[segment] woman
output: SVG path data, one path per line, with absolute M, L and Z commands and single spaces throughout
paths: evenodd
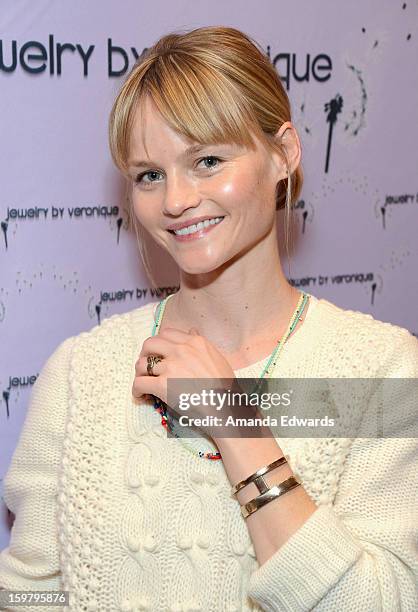
M 6 589 L 69 590 L 71 610 L 239 611 L 244 610 L 408 611 L 418 609 L 417 445 L 410 433 L 418 408 L 413 393 L 402 394 L 402 405 L 392 406 L 397 437 L 346 437 L 275 437 L 267 425 L 259 425 L 255 437 L 218 435 L 216 427 L 202 426 L 200 437 L 166 436 L 181 415 L 179 406 L 168 401 L 168 379 L 215 379 L 225 393 L 242 378 L 365 379 L 418 378 L 418 342 L 407 330 L 294 289 L 282 271 L 277 240 L 277 209 L 289 210 L 298 197 L 302 184 L 300 140 L 291 122 L 289 102 L 276 71 L 254 41 L 234 28 L 208 27 L 163 37 L 139 59 L 115 100 L 110 119 L 110 148 L 115 163 L 127 179 L 135 227 L 146 232 L 173 257 L 180 270 L 180 291 L 166 299 L 108 319 L 91 331 L 66 339 L 50 357 L 37 380 L 24 427 L 5 482 L 5 501 L 16 516 L 9 546 L 0 556 L 0 585 Z M 375 392 L 355 402 L 350 394 L 337 408 L 351 423 L 359 410 L 365 422 L 379 413 L 381 393 Z M 255 482 L 259 468 L 266 474 Z

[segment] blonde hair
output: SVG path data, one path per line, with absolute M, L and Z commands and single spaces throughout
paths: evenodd
M 290 102 L 276 69 L 256 41 L 241 31 L 232 27 L 210 26 L 183 32 L 173 32 L 163 36 L 140 56 L 127 77 L 114 102 L 109 119 L 109 144 L 113 162 L 126 177 L 130 145 L 130 138 L 135 112 L 145 97 L 149 95 L 163 117 L 174 130 L 188 138 L 201 144 L 232 143 L 245 146 L 253 150 L 256 146 L 252 136 L 252 132 L 271 150 L 280 154 L 287 168 L 287 177 L 278 183 L 276 194 L 276 210 L 285 209 L 285 226 L 286 248 L 289 256 L 290 210 L 299 197 L 303 182 L 303 175 L 300 163 L 291 176 L 285 147 L 273 137 L 284 123 L 291 120 Z M 129 202 L 129 217 L 134 225 L 143 264 L 148 275 L 153 280 L 147 255 L 145 251 L 142 231 Z

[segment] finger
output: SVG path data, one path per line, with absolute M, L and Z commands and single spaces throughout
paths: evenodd
M 173 342 L 167 338 L 164 338 L 159 335 L 152 337 L 148 337 L 143 343 L 138 357 L 152 355 L 159 355 L 163 357 L 167 357 L 172 350 L 173 346 Z
M 135 376 L 132 387 L 132 394 L 134 398 L 139 400 L 145 398 L 143 397 L 149 394 L 156 395 L 158 398 L 160 391 L 160 385 L 158 382 L 158 377 L 146 376 Z
M 146 355 L 141 355 L 135 364 L 135 376 L 149 376 L 147 368 L 148 363 Z M 159 375 L 163 374 L 164 370 L 165 364 L 164 362 L 166 358 L 164 358 L 157 363 L 155 363 L 152 370 L 155 376 L 159 376 Z
M 190 334 L 176 328 L 167 328 L 161 331 L 158 335 L 149 337 L 143 342 L 139 356 L 148 355 L 155 355 L 157 354 L 166 357 L 171 353 L 174 345 L 181 345 L 190 342 Z

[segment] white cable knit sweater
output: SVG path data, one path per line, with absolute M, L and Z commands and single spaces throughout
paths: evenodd
M 26 419 L 4 483 L 5 502 L 16 517 L 9 546 L 0 553 L 0 587 L 17 590 L 70 590 L 70 611 L 238 612 L 252 610 L 299 612 L 311 610 L 331 612 L 416 612 L 418 608 L 418 443 L 403 430 L 397 438 L 280 438 L 279 444 L 318 507 L 302 527 L 260 568 L 238 502 L 230 494 L 230 484 L 221 461 L 210 461 L 193 456 L 177 439 L 168 438 L 151 403 L 134 404 L 131 394 L 135 362 L 145 338 L 151 335 L 155 301 L 121 315 L 113 315 L 95 328 L 64 340 L 46 362 L 34 386 Z M 344 310 L 326 300 L 312 297 L 305 322 L 286 343 L 275 370 L 274 377 L 347 377 L 418 378 L 418 341 L 407 330 L 356 311 Z M 404 396 L 402 406 L 394 405 L 394 424 L 401 413 L 404 426 L 418 421 L 417 397 Z M 237 377 L 258 377 L 268 358 L 236 372 Z M 54 607 L 15 607 L 16 611 L 63 609 Z M 360 409 L 370 411 L 375 408 L 368 404 Z

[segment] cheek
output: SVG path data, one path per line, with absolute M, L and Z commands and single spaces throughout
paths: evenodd
M 221 201 L 227 206 L 233 208 L 238 208 L 249 214 L 263 210 L 269 206 L 268 200 L 270 193 L 268 182 L 265 178 L 263 172 L 252 168 L 248 168 L 244 171 L 234 173 L 227 177 L 220 178 L 216 188 L 216 194 L 212 190 L 212 197 L 218 195 Z
M 231 207 L 241 207 L 250 203 L 257 191 L 254 181 L 253 173 L 244 171 L 232 172 L 227 175 L 219 176 L 215 182 L 215 177 L 212 178 L 211 191 L 211 197 L 219 197 L 222 202 Z
M 139 222 L 146 227 L 150 227 L 155 219 L 155 211 L 158 210 L 156 202 L 154 198 L 149 194 L 139 195 L 134 193 L 132 197 L 132 205 L 133 213 Z
M 261 212 L 275 211 L 275 197 L 276 185 L 272 176 L 266 171 L 265 167 L 259 167 L 254 174 L 252 182 L 253 191 L 252 200 L 255 204 L 258 212 L 263 211 Z

